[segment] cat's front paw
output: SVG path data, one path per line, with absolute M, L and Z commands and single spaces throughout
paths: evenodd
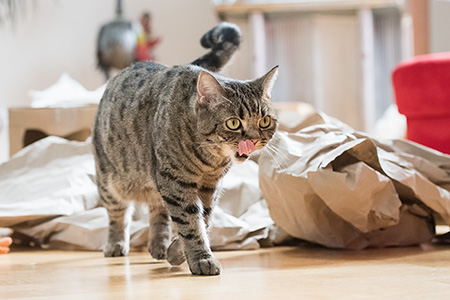
M 103 251 L 105 257 L 115 257 L 124 256 L 128 255 L 129 251 L 129 244 L 123 241 L 119 242 L 111 243 L 109 243 L 106 245 Z
M 193 275 L 218 275 L 222 272 L 222 267 L 220 263 L 215 257 L 211 256 L 208 258 L 204 258 L 196 260 L 191 261 L 187 262 L 189 263 L 189 267 Z

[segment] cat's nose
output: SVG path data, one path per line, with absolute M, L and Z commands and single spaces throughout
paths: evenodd
M 258 141 L 258 139 L 252 139 L 250 140 L 254 143 L 252 144 L 256 144 Z

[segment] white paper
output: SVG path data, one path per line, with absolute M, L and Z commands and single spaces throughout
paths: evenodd
M 100 101 L 106 88 L 106 83 L 93 91 L 88 91 L 78 82 L 70 77 L 67 73 L 63 73 L 56 83 L 50 87 L 42 91 L 30 91 L 29 94 L 32 99 L 31 107 L 35 108 L 50 107 L 76 107 L 94 104 L 99 104 Z
M 72 142 L 56 137 L 49 137 L 33 144 L 17 153 L 10 161 L 0 165 L 0 227 L 11 227 L 17 232 L 27 235 L 52 248 L 100 250 L 106 242 L 108 223 L 106 211 L 103 207 L 99 207 L 97 189 L 95 183 L 95 168 L 90 142 Z M 263 202 L 258 184 L 258 165 L 251 160 L 232 168 L 223 181 L 223 194 L 219 205 L 212 215 L 211 243 L 212 249 L 254 249 L 259 247 L 258 240 L 268 237 L 268 230 L 261 233 L 261 229 L 269 228 L 273 223 L 268 214 L 267 208 Z M 148 210 L 139 206 L 133 220 L 131 230 L 131 247 L 136 248 L 147 247 L 148 226 Z

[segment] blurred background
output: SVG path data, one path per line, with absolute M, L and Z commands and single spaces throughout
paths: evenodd
M 275 65 L 280 65 L 280 74 L 273 97 L 276 102 L 304 102 L 335 117 L 360 130 L 371 131 L 393 101 L 391 73 L 396 64 L 414 55 L 450 51 L 450 2 L 442 0 L 288 0 L 280 1 L 258 0 L 170 0 L 122 0 L 121 17 L 137 28 L 138 34 L 143 32 L 142 17 L 145 12 L 150 14 L 151 32 L 145 37 L 154 43 L 143 54 L 164 64 L 171 65 L 190 62 L 204 53 L 199 41 L 202 34 L 222 20 L 233 22 L 242 27 L 243 43 L 233 63 L 224 70 L 223 74 L 239 79 L 249 79 L 261 75 Z M 117 8 L 117 0 L 55 0 L 51 1 L 15 0 L 0 0 L 0 163 L 9 157 L 9 146 L 7 108 L 28 107 L 31 103 L 30 90 L 47 90 L 65 73 L 89 91 L 95 90 L 105 83 L 105 73 L 99 68 L 97 55 L 99 34 L 102 26 L 115 19 Z

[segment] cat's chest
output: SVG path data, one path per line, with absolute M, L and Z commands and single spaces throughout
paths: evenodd
M 229 169 L 230 163 L 226 162 L 221 165 L 222 166 L 217 166 L 216 168 L 212 168 L 208 171 L 205 171 L 199 178 L 199 184 L 205 186 L 212 185 L 216 186 L 222 179 Z

